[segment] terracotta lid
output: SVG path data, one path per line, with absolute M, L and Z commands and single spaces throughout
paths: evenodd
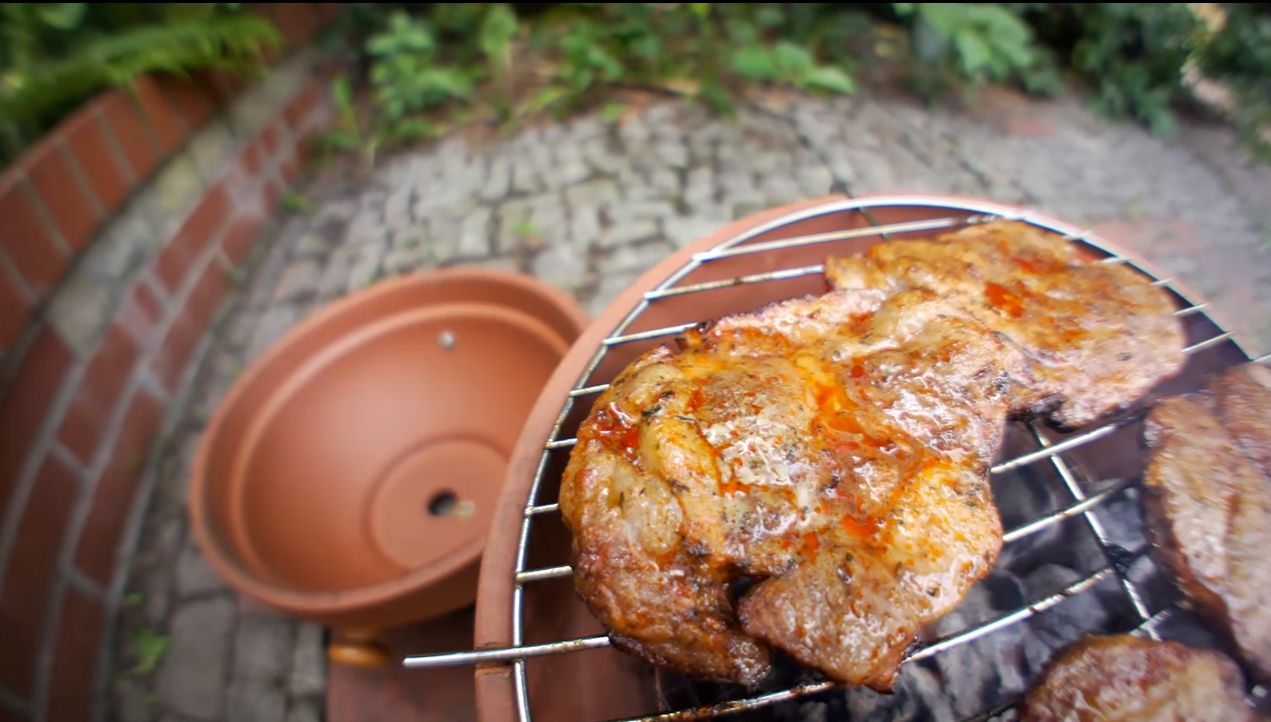
M 586 320 L 572 299 L 532 279 L 508 273 L 462 268 L 389 280 L 333 304 L 297 326 L 244 372 L 211 420 L 195 460 L 190 507 L 195 534 L 210 564 L 237 589 L 270 605 L 331 624 L 381 627 L 440 614 L 473 602 L 480 557 L 511 452 L 535 397 Z

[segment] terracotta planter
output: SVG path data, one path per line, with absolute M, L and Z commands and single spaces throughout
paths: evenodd
M 694 255 L 735 237 L 748 236 L 741 246 L 869 226 L 871 218 L 846 205 L 847 197 L 835 196 L 764 211 L 732 223 L 674 253 L 638 279 L 591 323 L 557 368 L 524 424 L 495 515 L 481 576 L 476 623 L 475 648 L 513 645 L 513 591 L 523 516 L 547 439 L 570 438 L 595 397 L 582 397 L 562 420 L 557 418 L 572 388 L 608 382 L 637 355 L 670 338 L 640 340 L 611 346 L 594 370 L 588 367 L 603 342 L 635 308 L 643 310 L 620 334 L 633 334 L 755 309 L 770 302 L 827 290 L 819 272 L 748 284 L 724 283 L 706 292 L 664 296 L 643 306 L 646 293 L 677 273 L 676 287 L 821 264 L 827 254 L 855 254 L 878 242 L 877 236 L 850 238 L 831 243 L 772 247 L 759 253 L 721 257 L 685 270 Z M 605 719 L 648 714 L 659 708 L 661 691 L 651 665 L 610 648 L 533 658 L 526 663 L 527 703 L 535 719 Z M 567 576 L 523 586 L 524 643 L 533 644 L 593 635 L 604 632 L 572 590 L 572 580 Z M 1014 214 L 1023 210 L 982 200 L 940 196 L 909 195 L 863 199 L 875 224 L 896 224 L 985 213 Z M 476 669 L 477 706 L 483 722 L 518 719 L 516 685 L 511 663 L 489 663 Z M 534 516 L 524 568 L 550 567 L 569 563 L 569 537 L 557 514 Z M 1161 394 L 1189 391 L 1214 370 L 1245 360 L 1237 346 L 1227 345 L 1192 360 L 1184 375 L 1159 387 Z M 568 451 L 550 451 L 534 505 L 554 503 Z M 1186 317 L 1191 339 L 1206 339 L 1223 331 L 1201 313 Z M 1032 212 L 1029 217 L 1063 233 L 1078 234 L 1082 229 Z M 1131 464 L 1142 461 L 1135 437 L 1121 462 Z M 1109 462 L 1072 455 L 1117 477 Z
M 441 614 L 472 603 L 480 559 L 510 453 L 532 403 L 586 318 L 570 298 L 527 277 L 483 270 L 457 269 L 391 280 L 333 304 L 293 329 L 242 375 L 216 413 L 203 438 L 194 466 L 190 512 L 196 536 L 210 564 L 237 589 L 271 606 L 348 630 L 365 639 L 368 631 Z

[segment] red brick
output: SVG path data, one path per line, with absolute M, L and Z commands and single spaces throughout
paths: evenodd
M 111 584 L 119 545 L 126 521 L 132 509 L 146 456 L 162 419 L 162 406 L 144 391 L 140 389 L 133 397 L 111 451 L 110 458 L 97 479 L 89 513 L 79 538 L 74 564 L 88 576 L 103 586 Z
M 240 153 L 238 158 L 238 162 L 245 171 L 249 177 L 255 178 L 261 171 L 263 167 L 265 156 L 263 134 L 254 141 L 248 144 Z
M 40 635 L 49 607 L 58 559 L 72 510 L 80 494 L 80 483 L 71 470 L 56 459 L 46 458 L 22 516 L 5 572 L 4 585 L 6 593 L 0 603 L 0 638 L 4 638 L 4 653 L 0 655 L 0 684 L 25 698 L 30 698 L 33 690 L 34 666 L 41 642 Z
M 83 462 L 89 463 L 93 457 L 108 420 L 134 368 L 138 354 L 137 344 L 117 322 L 109 328 L 99 347 L 95 352 L 67 408 L 58 434 L 59 440 Z
M 104 610 L 98 602 L 72 589 L 68 590 L 62 601 L 56 638 L 46 717 L 47 722 L 80 722 L 94 718 L 94 711 L 101 706 L 94 698 L 98 650 L 102 642 L 106 619 Z
M 272 15 L 271 19 L 284 38 L 288 47 L 294 47 L 304 42 L 308 28 L 307 16 L 298 4 L 286 3 L 280 3 L 272 6 Z
M 301 168 L 313 158 L 312 147 L 313 141 L 318 133 L 311 131 L 297 137 L 295 149 L 295 157 L 301 165 Z
M 284 190 L 280 181 L 271 178 L 264 181 L 261 185 L 261 191 L 263 195 L 264 207 L 267 211 L 272 211 L 275 207 Z
M 75 178 L 69 158 L 56 143 L 46 142 L 24 161 L 30 182 L 39 195 L 53 222 L 58 228 L 63 239 L 76 251 L 85 247 L 101 223 L 101 218 L 87 194 Z
M 69 262 L 55 240 L 52 229 L 48 228 L 40 216 L 35 204 L 39 202 L 35 194 L 25 188 L 18 175 L 14 174 L 0 182 L 0 239 L 0 245 L 7 253 L 32 290 L 40 297 L 45 296 L 62 274 Z
M 138 183 L 147 179 L 153 171 L 157 168 L 160 158 L 138 105 L 121 91 L 113 90 L 107 92 L 96 102 L 110 134 L 115 138 L 132 172 L 134 180 Z
M 183 315 L 197 327 L 206 328 L 211 321 L 225 296 L 228 285 L 227 274 L 221 265 L 215 262 L 207 263 L 202 275 L 187 300 Z
M 190 266 L 213 240 L 217 231 L 221 228 L 230 209 L 229 195 L 222 182 L 209 190 L 178 231 L 162 250 L 156 262 L 156 275 L 165 288 L 170 292 L 176 291 L 181 285 Z
M 292 148 L 282 154 L 279 160 L 278 171 L 284 184 L 289 186 L 294 183 L 299 176 L 301 168 L 298 157 L 298 152 L 296 148 Z
M 144 344 L 156 330 L 161 319 L 162 310 L 159 300 L 147 284 L 138 281 L 127 294 L 113 320 L 136 341 Z
M 134 101 L 138 104 L 164 155 L 169 154 L 180 146 L 188 136 L 189 132 L 182 117 L 170 103 L 168 98 L 154 80 L 148 76 L 143 76 L 136 79 L 134 84 L 135 94 Z
M 131 181 L 116 157 L 108 147 L 103 125 L 89 106 L 80 111 L 62 126 L 63 139 L 67 149 L 74 158 L 98 203 L 107 214 L 117 209 L 128 196 L 131 189 Z
M 222 241 L 222 247 L 226 255 L 235 266 L 242 267 L 249 256 L 264 220 L 257 213 L 245 212 L 236 217 L 232 225 L 227 231 Z
M 295 22 L 298 26 L 299 42 L 302 43 L 307 41 L 312 38 L 319 26 L 319 22 L 316 10 L 311 3 L 287 4 L 292 9 L 296 16 Z
M 26 325 L 27 320 L 32 307 L 23 293 L 21 293 L 7 273 L 0 271 L 0 353 L 10 350 Z
M 287 103 L 283 111 L 283 116 L 292 132 L 299 135 L 307 130 L 309 115 L 318 105 L 322 98 L 324 86 L 319 79 L 315 78 L 308 83 L 305 88 Z
M 263 149 L 266 157 L 271 158 L 275 157 L 279 147 L 283 134 L 283 121 L 280 120 L 270 124 L 260 135 L 259 140 L 263 145 Z
M 0 402 L 0 509 L 7 508 L 13 485 L 24 463 L 73 359 L 71 352 L 52 330 L 46 327 L 40 331 L 33 344 L 22 359 L 8 388 L 7 394 Z
M 157 377 L 167 391 L 171 392 L 175 390 L 198 342 L 204 330 L 183 315 L 177 317 L 172 323 L 159 347 L 155 352 L 151 367 Z
M 220 103 L 215 91 L 206 85 L 184 78 L 165 76 L 154 78 L 154 81 L 167 100 L 169 105 L 181 118 L 189 132 L 197 131 L 215 112 Z
M 225 105 L 232 101 L 247 83 L 241 75 L 223 69 L 207 69 L 195 72 L 195 77 L 199 80 L 199 84 L 206 88 L 217 101 L 218 105 Z
M 258 57 L 261 63 L 266 66 L 274 66 L 281 60 L 284 55 L 286 48 L 285 38 L 283 44 L 276 46 L 264 46 L 260 49 Z

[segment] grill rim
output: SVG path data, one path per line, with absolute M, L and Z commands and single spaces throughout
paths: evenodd
M 1031 209 L 973 197 L 937 194 L 888 194 L 857 197 L 833 195 L 768 209 L 734 221 L 675 252 L 636 279 L 593 320 L 562 361 L 537 400 L 516 446 L 492 524 L 487 550 L 480 575 L 474 640 L 476 649 L 522 645 L 524 633 L 522 585 L 534 579 L 517 576 L 531 570 L 525 569 L 526 545 L 533 520 L 555 505 L 540 503 L 537 497 L 545 467 L 559 437 L 565 418 L 595 370 L 611 346 L 610 340 L 623 334 L 658 297 L 658 291 L 674 287 L 701 264 L 720 257 L 717 252 L 736 247 L 760 235 L 809 218 L 859 211 L 875 227 L 870 210 L 891 207 L 917 207 L 948 210 L 956 215 L 983 215 L 1023 221 L 1088 245 L 1150 277 L 1180 298 L 1185 306 L 1196 307 L 1222 334 L 1208 341 L 1229 341 L 1246 361 L 1254 358 L 1226 322 L 1200 295 L 1150 262 L 1125 253 L 1119 246 L 1086 229 Z M 524 657 L 511 656 L 510 661 L 479 664 L 475 677 L 479 717 L 483 720 L 530 719 Z M 936 233 L 964 224 L 920 229 Z M 592 648 L 601 644 L 588 644 L 579 648 Z

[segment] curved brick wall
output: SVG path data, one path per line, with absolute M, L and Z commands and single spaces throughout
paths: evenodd
M 107 91 L 69 117 L 0 177 L 0 543 L 0 720 L 100 719 L 108 627 L 120 602 L 131 541 L 144 509 L 146 468 L 170 408 L 178 408 L 205 336 L 252 251 L 255 239 L 284 189 L 297 175 L 305 144 L 330 118 L 326 89 L 333 69 L 311 48 L 288 53 L 260 80 L 249 84 L 212 73 L 199 83 L 142 77 L 134 92 Z M 298 47 L 335 14 L 337 5 L 266 6 L 291 47 Z

